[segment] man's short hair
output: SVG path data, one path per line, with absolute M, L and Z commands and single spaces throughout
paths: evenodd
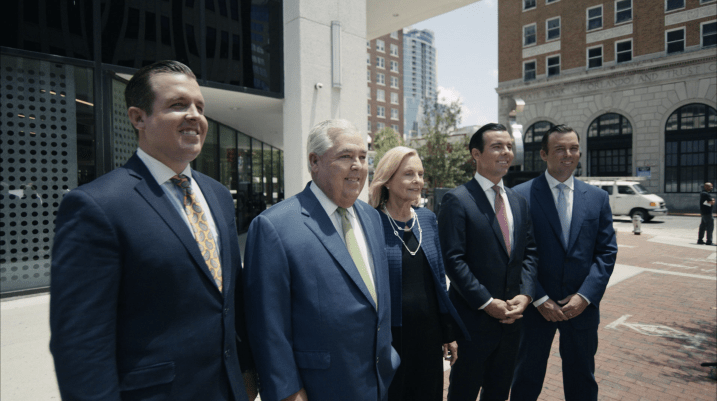
M 541 148 L 547 155 L 549 152 L 548 143 L 550 135 L 554 133 L 566 134 L 567 133 L 574 132 L 578 138 L 578 142 L 580 141 L 580 137 L 578 133 L 572 128 L 564 124 L 560 124 L 554 126 L 545 133 L 542 139 L 541 144 Z
M 342 133 L 351 135 L 360 133 L 358 130 L 350 121 L 343 119 L 324 120 L 316 125 L 310 131 L 307 143 L 307 164 L 310 173 L 311 171 L 311 163 L 309 156 L 312 152 L 321 157 L 329 148 L 333 147 L 333 139 L 337 134 Z
M 153 111 L 153 104 L 155 100 L 155 95 L 150 83 L 150 78 L 154 75 L 163 73 L 174 74 L 184 74 L 196 81 L 196 76 L 189 67 L 180 62 L 171 60 L 166 60 L 153 63 L 138 70 L 133 76 L 126 87 L 124 92 L 127 108 L 136 107 L 144 111 L 150 116 Z
M 473 135 L 469 143 L 469 150 L 471 153 L 473 148 L 477 148 L 481 153 L 484 151 L 484 145 L 483 134 L 488 131 L 508 131 L 504 125 L 496 123 L 488 123 L 483 126 L 477 131 Z

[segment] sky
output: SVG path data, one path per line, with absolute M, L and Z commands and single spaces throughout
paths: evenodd
M 481 125 L 498 120 L 498 97 L 495 89 L 498 85 L 498 61 L 497 0 L 481 0 L 475 3 L 413 25 L 411 28 L 432 30 L 435 34 L 436 62 L 436 71 L 439 99 L 446 98 L 446 103 L 459 98 L 462 103 L 462 122 L 458 126 Z

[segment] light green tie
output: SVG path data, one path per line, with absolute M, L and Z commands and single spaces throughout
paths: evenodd
M 370 294 L 377 305 L 377 299 L 374 285 L 369 276 L 367 267 L 363 258 L 351 223 L 348 217 L 347 210 L 338 206 L 337 210 L 342 219 L 342 227 L 347 248 Z

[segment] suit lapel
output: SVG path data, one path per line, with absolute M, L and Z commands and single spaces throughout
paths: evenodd
M 130 172 L 134 176 L 139 179 L 135 189 L 158 214 L 175 234 L 183 245 L 191 255 L 195 262 L 213 284 L 214 280 L 200 252 L 196 241 L 189 228 L 177 211 L 160 186 L 153 177 L 142 161 L 135 154 L 128 162 L 125 166 Z M 217 290 L 219 289 L 214 285 Z
M 506 187 L 506 194 L 508 198 L 510 206 L 513 219 L 513 240 L 511 243 L 511 251 L 510 255 L 513 256 L 513 250 L 517 248 L 515 243 L 523 237 L 518 234 L 518 228 L 522 226 L 522 216 L 519 202 L 513 191 Z
M 483 213 L 490 225 L 498 241 L 501 245 L 504 251 L 508 254 L 508 252 L 499 222 L 497 220 L 496 215 L 489 201 L 485 192 L 477 181 L 473 178 L 472 180 L 465 184 L 466 188 L 473 198 L 479 210 Z
M 302 207 L 302 217 L 305 225 L 312 231 L 327 250 L 331 254 L 341 267 L 375 308 L 376 306 L 352 259 L 344 242 L 324 209 L 311 191 L 308 186 L 299 196 Z M 378 266 L 377 265 L 374 258 L 374 266 Z M 376 253 L 372 251 L 372 256 Z
M 573 206 L 570 230 L 570 235 L 568 243 L 568 251 L 572 247 L 575 242 L 584 219 L 585 215 L 585 208 L 587 204 L 586 197 L 587 187 L 582 182 L 574 178 Z
M 538 204 L 558 239 L 561 246 L 565 247 L 562 237 L 562 230 L 554 198 L 546 179 L 545 174 L 543 174 L 534 181 L 532 187 L 532 194 L 530 194 L 535 196 L 531 200 Z
M 225 221 L 230 221 L 232 217 L 224 215 L 220 207 L 214 191 L 205 181 L 203 177 L 193 173 L 193 176 L 200 188 L 210 210 L 216 227 L 220 243 L 221 257 L 222 279 L 223 287 L 227 287 L 229 283 L 232 283 L 232 273 L 231 252 L 229 242 L 233 235 L 228 230 L 226 224 L 221 224 Z M 205 262 L 203 261 L 202 267 L 214 283 L 213 277 Z M 228 293 L 225 290 L 223 294 Z

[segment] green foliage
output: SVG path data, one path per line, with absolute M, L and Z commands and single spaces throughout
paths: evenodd
M 451 188 L 464 183 L 472 177 L 474 170 L 468 148 L 470 138 L 466 136 L 459 141 L 449 142 L 450 134 L 456 130 L 461 121 L 461 106 L 460 101 L 455 101 L 449 104 L 441 104 L 437 102 L 425 106 L 422 131 L 424 141 L 422 146 L 417 149 L 422 160 L 425 173 L 425 186 L 428 190 L 439 187 Z
M 374 134 L 373 147 L 376 153 L 374 160 L 374 166 L 377 166 L 379 161 L 388 150 L 398 146 L 404 146 L 404 141 L 402 137 L 391 128 L 387 127 Z

